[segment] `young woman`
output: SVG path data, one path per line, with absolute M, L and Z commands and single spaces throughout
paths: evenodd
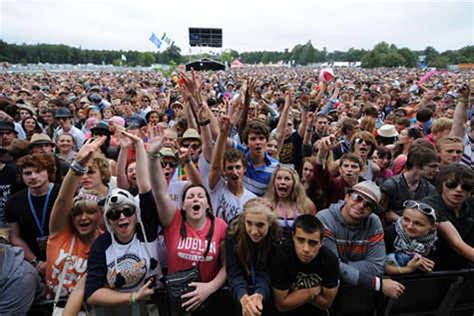
M 279 240 L 279 226 L 276 215 L 273 211 L 270 204 L 264 198 L 254 198 L 245 203 L 242 214 L 235 220 L 230 225 L 225 243 L 227 279 L 234 298 L 240 304 L 242 312 L 238 314 L 251 316 L 271 313 L 267 310 L 271 305 L 271 289 L 269 271 L 268 273 L 269 260 L 274 250 L 274 244 Z
M 305 214 L 316 214 L 316 208 L 313 202 L 308 198 L 296 172 L 293 168 L 279 165 L 275 170 L 270 181 L 265 197 L 267 198 L 272 205 L 274 212 L 277 214 L 279 223 L 282 230 L 282 240 L 291 237 L 291 228 L 294 220 L 298 215 Z
M 55 299 L 58 292 L 61 298 L 67 298 L 86 271 L 89 252 L 90 248 L 96 237 L 102 233 L 99 227 L 101 221 L 102 213 L 98 203 L 100 199 L 98 192 L 86 190 L 74 197 L 81 179 L 80 170 L 76 167 L 86 165 L 91 158 L 93 153 L 105 139 L 99 138 L 83 145 L 77 155 L 77 159 L 73 162 L 73 166 L 64 178 L 58 195 L 55 201 L 51 214 L 49 225 L 50 234 L 47 241 L 46 272 L 45 278 L 46 288 L 46 298 L 50 300 Z M 64 279 L 60 285 L 61 276 L 64 275 Z
M 302 181 L 301 181 L 305 190 L 307 190 L 312 179 L 313 179 L 314 173 L 314 165 L 316 161 L 315 157 L 307 157 L 303 159 L 303 164 L 301 172 L 301 177 Z
M 98 192 L 102 197 L 106 197 L 109 191 L 108 185 L 111 177 L 109 162 L 105 157 L 100 154 L 95 153 L 92 157 L 88 162 L 86 168 L 87 170 L 81 179 L 81 185 L 82 189 L 89 190 L 93 190 Z M 98 149 L 96 152 L 100 150 Z
M 435 210 L 427 204 L 412 200 L 408 200 L 403 203 L 404 208 L 403 215 L 391 226 L 385 231 L 385 242 L 388 253 L 385 266 L 385 271 L 390 274 L 400 274 L 411 273 L 417 270 L 428 272 L 433 270 L 435 262 L 429 258 L 437 239 L 437 231 Z
M 69 163 L 71 163 L 76 155 L 77 154 L 74 150 L 75 146 L 75 142 L 74 138 L 71 134 L 67 133 L 62 133 L 58 138 L 56 142 L 56 151 L 57 149 L 56 155 L 60 158 Z
M 194 282 L 188 285 L 196 289 L 182 296 L 183 302 L 181 308 L 187 311 L 194 311 L 192 315 L 219 313 L 215 309 L 215 305 L 209 296 L 215 292 L 224 284 L 226 277 L 222 250 L 225 238 L 226 224 L 222 219 L 214 217 L 208 192 L 203 185 L 190 185 L 186 187 L 182 195 L 182 209 L 176 208 L 168 193 L 165 176 L 162 170 L 161 162 L 158 158 L 161 145 L 160 141 L 149 143 L 150 173 L 153 193 L 159 212 L 160 222 L 164 228 L 164 234 L 168 251 L 168 274 L 189 269 L 198 264 L 201 282 Z M 197 310 L 206 300 L 205 307 Z M 188 158 L 185 164 L 191 163 Z M 210 243 L 210 247 L 206 246 Z
M 34 133 L 42 133 L 42 129 L 35 117 L 30 116 L 23 119 L 21 124 L 26 134 L 27 139 L 30 140 Z
M 86 284 L 85 296 L 88 303 L 96 305 L 107 306 L 131 303 L 144 300 L 154 293 L 154 287 L 161 274 L 161 268 L 157 260 L 157 242 L 158 238 L 157 229 L 159 221 L 150 186 L 145 148 L 142 140 L 128 133 L 122 132 L 133 140 L 137 153 L 137 179 L 140 203 L 127 191 L 120 189 L 113 189 L 107 197 L 104 209 L 104 219 L 108 232 L 100 236 L 93 245 L 89 256 L 88 273 Z

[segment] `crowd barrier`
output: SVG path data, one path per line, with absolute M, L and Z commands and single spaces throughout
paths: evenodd
M 395 276 L 391 278 L 402 283 L 406 289 L 403 295 L 398 300 L 390 299 L 377 292 L 341 285 L 338 295 L 329 314 L 339 316 L 339 315 L 404 316 L 423 316 L 427 315 L 440 316 L 474 316 L 474 268 L 469 270 L 447 271 L 441 271 L 424 274 Z M 122 315 L 142 316 L 149 315 L 172 316 L 164 289 L 158 289 L 146 306 L 130 305 L 107 308 L 93 308 L 90 314 L 97 316 L 113 315 L 117 316 Z M 223 288 L 215 294 L 214 301 L 218 303 L 218 315 L 230 316 L 239 314 L 238 306 L 227 288 Z M 37 316 L 48 315 L 45 308 L 45 304 L 33 306 L 29 314 Z

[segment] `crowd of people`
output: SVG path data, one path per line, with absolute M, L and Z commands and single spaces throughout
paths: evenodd
M 472 112 L 474 85 L 473 71 L 450 72 L 440 71 L 428 78 L 418 69 L 354 69 L 318 70 L 303 68 L 252 68 L 214 72 L 173 73 L 168 77 L 156 72 L 0 74 L 0 314 L 24 315 L 38 302 L 50 302 L 55 315 L 80 315 L 93 306 L 109 306 L 117 314 L 130 312 L 125 307 L 143 306 L 158 288 L 167 289 L 173 315 L 219 315 L 218 291 L 227 285 L 235 303 L 235 316 L 350 314 L 350 306 L 342 309 L 346 295 L 379 292 L 394 300 L 405 294 L 405 286 L 392 276 L 474 268 L 474 119 Z M 175 281 L 190 276 L 194 277 L 187 284 Z

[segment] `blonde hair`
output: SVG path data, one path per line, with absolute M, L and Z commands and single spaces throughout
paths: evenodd
M 300 214 L 311 214 L 315 207 L 314 203 L 307 197 L 303 184 L 301 182 L 297 173 L 293 168 L 286 166 L 278 165 L 273 174 L 269 185 L 267 190 L 265 194 L 265 198 L 267 198 L 272 205 L 273 209 L 275 210 L 279 198 L 276 192 L 275 187 L 275 182 L 276 176 L 279 171 L 286 171 L 290 173 L 294 182 L 293 187 L 291 193 L 291 201 L 296 202 L 297 212 Z
M 253 263 L 260 258 L 261 259 L 266 260 L 271 250 L 273 243 L 279 240 L 280 232 L 280 228 L 277 216 L 273 210 L 271 203 L 264 198 L 253 198 L 246 202 L 243 207 L 243 211 L 237 219 L 231 222 L 228 235 L 235 238 L 236 244 L 234 250 L 248 276 L 250 274 L 249 263 Z M 248 236 L 245 226 L 245 219 L 247 214 L 265 214 L 268 224 L 268 231 L 266 235 L 260 243 L 259 251 L 259 255 L 256 254 L 256 247 L 254 243 Z
M 431 129 L 432 133 L 436 133 L 441 132 L 447 130 L 451 130 L 453 124 L 453 120 L 443 117 L 441 118 L 435 119 L 432 124 Z
M 462 145 L 463 144 L 463 140 L 460 137 L 447 135 L 445 136 L 444 136 L 437 141 L 436 146 L 437 151 L 440 152 L 443 146 L 447 144 L 454 144 L 458 143 Z

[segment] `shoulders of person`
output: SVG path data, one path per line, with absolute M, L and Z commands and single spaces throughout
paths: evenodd
M 109 232 L 105 232 L 97 237 L 93 243 L 91 247 L 91 253 L 101 253 L 103 252 L 105 256 L 105 251 L 111 246 L 112 242 L 111 234 Z
M 337 219 L 343 206 L 345 202 L 342 199 L 340 202 L 334 203 L 329 206 L 329 208 L 324 209 L 316 213 L 316 217 L 321 221 L 326 228 L 328 228 L 334 225 L 337 221 Z
M 399 185 L 400 185 L 401 181 L 402 173 L 399 174 L 394 176 L 393 176 L 385 180 L 380 187 L 381 191 L 385 192 L 383 193 L 391 194 L 395 193 L 396 190 Z
M 446 215 L 447 217 L 449 211 L 440 194 L 436 191 L 436 192 L 424 198 L 421 202 L 425 203 L 429 205 L 435 209 L 438 218 L 436 219 L 439 221 L 445 221 L 447 220 Z
M 330 249 L 323 245 L 320 249 L 316 259 L 314 262 L 321 265 L 324 269 L 334 270 L 335 266 L 337 269 L 339 260 L 338 258 Z
M 219 238 L 219 240 L 223 240 L 226 238 L 227 224 L 223 219 L 216 217 L 214 219 L 214 226 L 215 224 L 214 232 Z
M 435 192 L 436 192 L 436 187 L 430 182 L 426 179 L 425 178 L 421 178 L 421 180 L 420 180 L 425 190 L 431 192 L 429 193 L 430 195 Z
M 366 220 L 365 219 L 367 225 L 367 229 L 371 229 L 376 231 L 377 232 L 382 232 L 383 234 L 383 228 L 382 223 L 379 216 L 374 213 L 371 213 Z

